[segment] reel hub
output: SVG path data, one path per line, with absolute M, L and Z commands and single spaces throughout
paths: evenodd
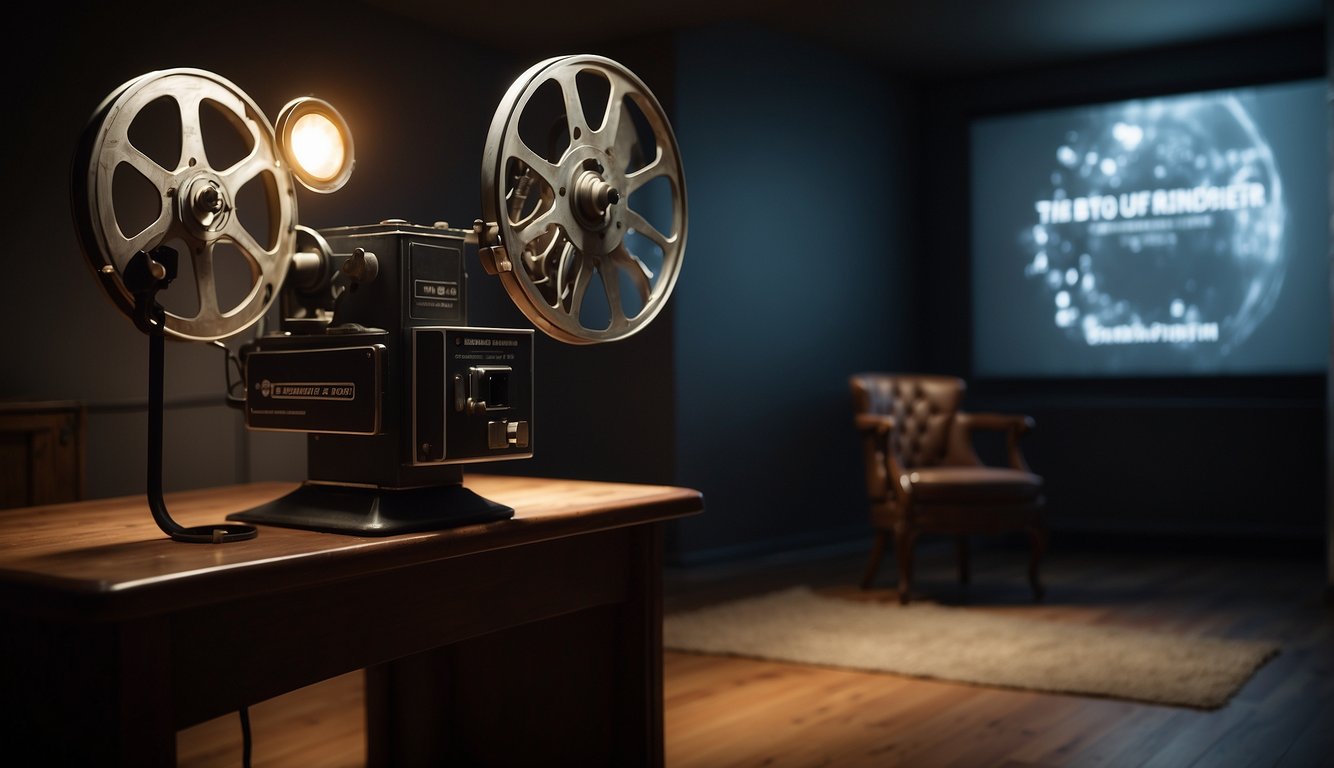
M 574 194 L 571 201 L 575 214 L 582 223 L 593 229 L 605 229 L 610 222 L 611 214 L 609 208 L 620 201 L 620 192 L 604 179 L 597 170 L 582 170 L 574 182 Z
M 225 229 L 234 207 L 224 182 L 217 175 L 207 171 L 201 171 L 187 181 L 183 188 L 184 192 L 176 197 L 178 208 L 177 214 L 189 233 L 202 241 L 213 240 L 220 236 Z

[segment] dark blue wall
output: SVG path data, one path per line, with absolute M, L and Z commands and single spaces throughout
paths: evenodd
M 1334 421 L 1329 417 L 1328 404 L 1334 401 L 1334 377 L 1327 376 L 1326 389 L 1326 417 L 1325 506 L 1326 586 L 1327 594 L 1334 595 L 1334 472 L 1329 468 L 1334 462 Z M 1334 6 L 1330 0 L 1325 0 L 1325 27 L 1324 31 L 1326 76 L 1329 83 L 1329 97 L 1327 150 L 1330 158 L 1334 158 L 1334 16 L 1331 12 Z M 1329 250 L 1331 267 L 1334 267 L 1334 159 L 1328 167 L 1331 194 L 1330 237 Z M 1334 314 L 1334 268 L 1332 268 L 1329 288 L 1331 292 L 1331 310 Z M 1334 334 L 1331 333 L 1330 365 L 1334 368 Z
M 675 126 L 686 170 L 690 218 L 687 257 L 674 297 L 675 315 L 677 482 L 704 491 L 706 512 L 674 528 L 673 553 L 686 559 L 817 542 L 865 532 L 866 518 L 860 451 L 852 428 L 847 376 L 858 370 L 908 365 L 916 256 L 908 245 L 909 141 L 905 101 L 890 83 L 860 63 L 757 27 L 725 26 L 680 34 L 678 39 Z

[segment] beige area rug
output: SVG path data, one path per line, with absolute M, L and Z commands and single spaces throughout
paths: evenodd
M 1260 666 L 1279 651 L 1276 643 L 1177 635 L 1124 628 L 1072 624 L 999 615 L 975 609 L 916 604 L 905 606 L 821 596 L 805 586 L 664 617 L 664 644 L 667 649 L 839 667 L 1001 687 L 1102 696 L 1209 709 L 1223 706 Z

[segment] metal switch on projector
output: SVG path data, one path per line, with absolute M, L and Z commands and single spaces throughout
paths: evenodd
M 504 449 L 512 446 L 523 448 L 529 446 L 529 425 L 528 421 L 488 421 L 488 447 L 494 450 Z
M 529 446 L 529 423 L 526 421 L 508 421 L 506 431 L 508 444 L 516 447 L 525 448 Z

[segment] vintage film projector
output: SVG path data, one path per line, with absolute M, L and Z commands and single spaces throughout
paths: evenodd
M 463 487 L 462 464 L 531 457 L 536 441 L 532 329 L 475 328 L 468 324 L 466 263 L 473 253 L 535 327 L 564 343 L 589 344 L 624 339 L 650 323 L 667 302 L 681 267 L 686 235 L 686 195 L 680 154 L 665 111 L 644 83 L 619 63 L 593 54 L 546 59 L 524 72 L 503 96 L 490 125 L 482 157 L 481 216 L 468 229 L 394 221 L 314 230 L 297 224 L 297 184 L 323 194 L 345 184 L 355 164 L 351 131 L 333 106 L 309 96 L 285 105 L 274 127 L 251 99 L 229 80 L 198 68 L 151 71 L 120 86 L 96 109 L 82 138 L 72 168 L 72 210 L 82 247 L 94 274 L 113 302 L 150 336 L 148 500 L 158 527 L 177 541 L 221 542 L 253 538 L 255 523 L 364 535 L 386 535 L 509 518 L 514 512 Z M 227 356 L 229 402 L 243 408 L 248 429 L 308 432 L 308 478 L 296 491 L 271 503 L 227 517 L 236 522 L 184 528 L 172 520 L 161 497 L 163 340 L 168 338 L 219 345 Z M 255 328 L 235 355 L 222 343 Z M 279 328 L 262 330 L 276 303 Z

